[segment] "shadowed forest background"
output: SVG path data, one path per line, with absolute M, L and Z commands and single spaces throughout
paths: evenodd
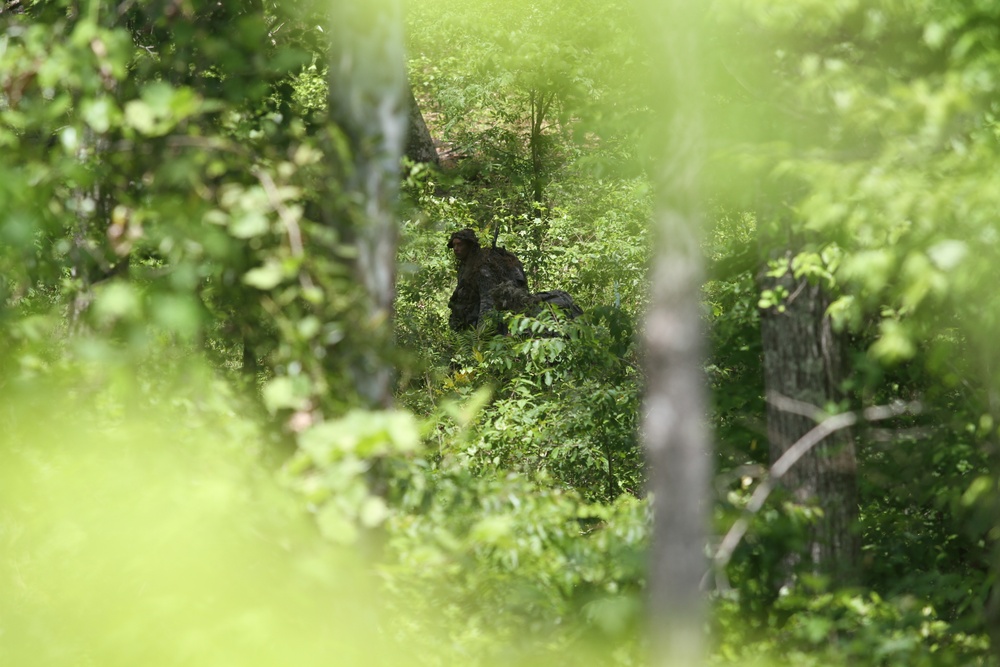
M 0 5 L 0 665 L 420 664 L 435 665 L 998 665 L 999 647 L 1000 305 L 995 287 L 1000 246 L 1000 9 L 973 0 L 717 1 L 695 10 L 676 3 L 575 0 L 431 0 L 370 3 L 170 0 L 109 2 L 15 0 Z M 458 333 L 447 326 L 456 273 L 448 235 L 465 227 L 520 256 L 532 291 L 566 289 L 585 312 L 574 320 L 506 314 L 507 336 L 490 324 Z

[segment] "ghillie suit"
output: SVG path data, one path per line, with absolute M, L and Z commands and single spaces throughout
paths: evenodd
M 492 293 L 498 285 L 508 282 L 527 290 L 527 282 L 522 264 L 514 254 L 501 247 L 482 249 L 478 247 L 478 240 L 472 230 L 462 230 L 452 235 L 449 245 L 451 247 L 453 239 L 459 239 L 471 245 L 472 249 L 468 257 L 462 261 L 459 267 L 457 285 L 449 301 L 450 315 L 449 326 L 457 331 L 475 327 L 495 308 Z
M 505 282 L 494 288 L 492 295 L 493 306 L 499 311 L 507 311 L 535 317 L 545 309 L 551 310 L 555 307 L 559 308 L 559 313 L 569 319 L 573 319 L 583 314 L 583 310 L 574 302 L 570 294 L 562 290 L 552 290 L 531 294 L 526 287 L 510 282 Z

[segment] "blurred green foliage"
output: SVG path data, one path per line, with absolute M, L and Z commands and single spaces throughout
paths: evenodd
M 378 611 L 362 602 L 371 599 L 375 585 L 354 553 L 335 549 L 321 539 L 286 490 L 277 484 L 264 452 L 268 434 L 243 415 L 252 410 L 206 367 L 188 361 L 179 369 L 156 363 L 138 378 L 118 376 L 113 369 L 94 365 L 52 375 L 43 383 L 7 385 L 2 392 L 4 427 L 0 453 L 0 662 L 12 665 L 213 665 L 224 664 L 269 665 L 289 659 L 298 664 L 324 664 L 335 654 L 346 664 L 393 664 L 398 654 L 378 633 Z

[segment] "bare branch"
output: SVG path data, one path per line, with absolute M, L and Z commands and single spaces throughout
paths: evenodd
M 853 425 L 862 417 L 867 421 L 876 421 L 891 418 L 906 413 L 915 414 L 921 411 L 920 403 L 896 401 L 888 405 L 867 408 L 860 412 L 848 412 L 826 417 L 790 447 L 771 467 L 767 477 L 762 480 L 753 493 L 742 515 L 733 525 L 724 537 L 712 559 L 716 574 L 717 584 L 721 590 L 728 590 L 729 585 L 724 572 L 735 550 L 748 530 L 750 518 L 760 510 L 773 490 L 789 470 L 814 447 L 835 432 Z M 767 400 L 781 409 L 814 418 L 825 413 L 815 406 L 778 395 L 769 395 Z
M 829 417 L 829 413 L 810 403 L 790 398 L 776 392 L 771 391 L 766 394 L 766 401 L 782 411 L 806 417 L 818 423 Z

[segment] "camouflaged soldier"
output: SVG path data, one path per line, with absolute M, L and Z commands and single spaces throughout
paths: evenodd
M 457 285 L 449 301 L 450 314 L 449 325 L 453 330 L 458 331 L 478 326 L 490 312 L 495 310 L 492 294 L 494 289 L 502 283 L 509 282 L 526 290 L 527 284 L 522 264 L 516 256 L 503 248 L 480 249 L 478 238 L 473 230 L 466 228 L 451 234 L 447 247 L 452 249 L 459 264 L 458 268 Z

